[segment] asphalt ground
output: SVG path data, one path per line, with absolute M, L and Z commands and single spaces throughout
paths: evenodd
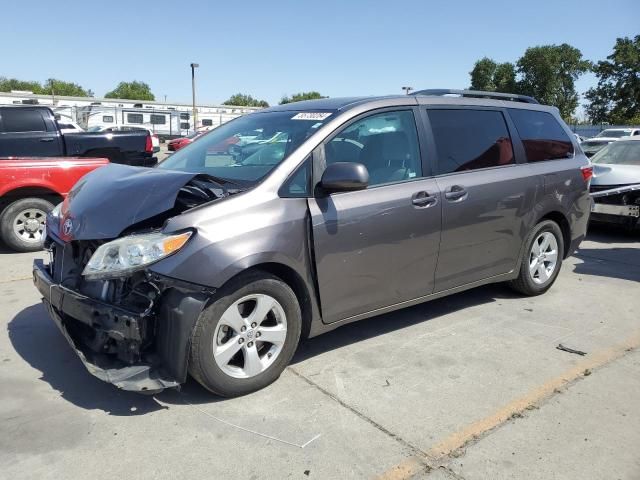
M 502 285 L 491 285 L 349 325 L 303 343 L 293 361 L 277 382 L 262 391 L 236 399 L 218 399 L 191 379 L 180 392 L 166 391 L 153 397 L 123 392 L 90 376 L 47 315 L 31 282 L 31 260 L 44 254 L 16 254 L 0 248 L 0 478 L 13 479 L 189 479 L 379 478 L 386 479 L 640 479 L 640 236 L 603 228 L 592 231 L 578 253 L 564 263 L 557 282 L 547 294 L 533 298 L 520 297 Z M 556 349 L 559 343 L 587 354 L 583 356 Z

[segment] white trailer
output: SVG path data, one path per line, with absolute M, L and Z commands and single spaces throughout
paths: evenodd
M 193 131 L 189 120 L 190 114 L 173 110 L 117 107 L 110 107 L 98 105 L 93 105 L 86 107 L 78 107 L 78 123 L 88 130 L 94 127 L 102 128 L 119 126 L 140 127 L 146 128 L 164 140 L 186 135 Z

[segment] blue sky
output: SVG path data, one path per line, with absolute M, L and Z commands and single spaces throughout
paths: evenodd
M 437 2 L 406 0 L 402 2 L 350 0 L 292 1 L 170 1 L 112 0 L 108 2 L 33 0 L 29 2 L 3 2 L 0 35 L 0 76 L 39 80 L 53 77 L 77 82 L 101 96 L 122 80 L 141 80 L 149 83 L 157 99 L 189 102 L 191 94 L 189 62 L 200 63 L 197 75 L 198 103 L 219 103 L 238 91 L 275 103 L 285 94 L 315 89 L 328 96 L 342 96 L 399 93 L 404 84 L 418 88 L 466 88 L 474 61 L 486 55 L 498 61 L 514 61 L 530 46 L 566 42 L 580 49 L 587 59 L 598 60 L 608 56 L 617 37 L 640 34 L 640 11 L 637 0 L 602 1 L 466 1 Z M 592 75 L 581 78 L 577 86 L 581 92 L 595 83 Z

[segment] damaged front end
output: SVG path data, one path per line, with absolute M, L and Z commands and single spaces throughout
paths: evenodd
M 37 259 L 33 267 L 33 280 L 51 317 L 78 354 L 91 374 L 124 390 L 151 393 L 178 386 L 186 380 L 191 334 L 196 321 L 207 302 L 214 293 L 213 289 L 164 276 L 150 271 L 147 267 L 155 261 L 114 273 L 83 274 L 97 250 L 138 234 L 159 235 L 165 222 L 170 218 L 196 206 L 223 198 L 239 191 L 202 175 L 167 172 L 157 175 L 142 170 L 135 171 L 117 166 L 117 171 L 108 171 L 82 182 L 69 197 L 58 214 L 47 218 L 45 247 L 50 253 L 49 264 Z M 162 203 L 149 203 L 147 198 L 164 188 Z M 111 177 L 112 185 L 120 194 L 105 190 L 104 176 Z M 89 202 L 88 193 L 94 191 L 94 202 Z M 123 191 L 124 183 L 129 183 L 130 187 Z M 119 221 L 112 222 L 115 212 Z M 141 187 L 152 190 L 144 192 Z
M 638 225 L 640 216 L 640 184 L 634 184 L 632 185 L 591 185 L 591 195 L 593 201 L 592 208 L 592 219 L 595 221 L 620 224 L 632 229 Z

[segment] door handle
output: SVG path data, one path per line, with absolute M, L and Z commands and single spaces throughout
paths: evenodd
M 455 185 L 448 187 L 445 191 L 445 199 L 452 201 L 460 201 L 464 200 L 468 196 L 468 192 L 463 186 L 459 185 Z
M 44 138 L 40 139 L 40 142 L 52 142 L 55 140 L 52 138 Z
M 415 193 L 412 197 L 412 204 L 418 207 L 424 208 L 432 206 L 437 203 L 437 196 L 431 195 L 425 191 L 420 191 Z

